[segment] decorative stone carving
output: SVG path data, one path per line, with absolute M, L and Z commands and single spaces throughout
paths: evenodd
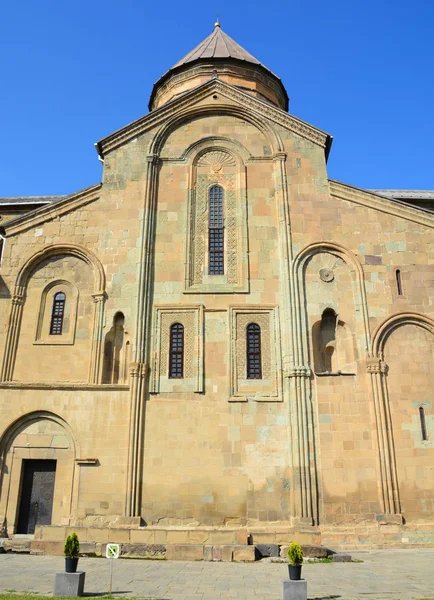
M 324 268 L 319 270 L 319 272 L 321 280 L 328 283 L 333 281 L 334 279 L 334 274 L 332 270 Z
M 225 152 L 219 151 L 212 151 L 202 155 L 197 164 L 197 166 L 206 166 L 210 167 L 213 172 L 217 172 L 221 171 L 224 166 L 235 166 L 236 162 L 231 155 Z
M 231 353 L 230 357 L 231 401 L 240 401 L 250 398 L 261 401 L 281 401 L 281 373 L 280 350 L 280 339 L 278 331 L 278 325 L 277 308 L 271 307 L 256 307 L 230 307 L 230 317 Z M 262 379 L 247 379 L 246 350 L 246 328 L 249 323 L 255 323 L 259 325 L 261 330 L 261 357 Z
M 245 192 L 245 170 L 236 160 L 232 154 L 219 148 L 202 154 L 192 169 L 192 181 L 196 183 L 190 193 L 188 231 L 186 254 L 186 293 L 220 293 L 248 292 L 247 220 Z M 224 232 L 224 275 L 208 275 L 208 217 L 209 189 L 216 183 L 223 188 Z
M 203 306 L 175 307 L 169 307 L 157 306 L 154 323 L 153 349 L 151 387 L 151 393 L 168 393 L 203 392 Z M 170 379 L 168 375 L 170 340 L 170 326 L 175 323 L 181 323 L 184 327 L 184 377 L 180 379 Z

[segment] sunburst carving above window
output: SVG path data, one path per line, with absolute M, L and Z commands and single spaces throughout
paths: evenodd
M 198 162 L 198 166 L 209 166 L 213 172 L 217 173 L 221 171 L 224 167 L 235 166 L 236 162 L 230 154 L 220 151 L 213 151 L 205 154 L 200 158 Z

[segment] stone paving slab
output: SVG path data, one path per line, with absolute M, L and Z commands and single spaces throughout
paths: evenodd
M 156 600 L 279 600 L 282 596 L 282 579 L 287 577 L 287 565 L 257 562 L 248 564 L 235 563 L 184 562 L 120 559 L 114 562 L 113 591 L 118 595 Z M 351 553 L 353 557 L 365 561 L 361 563 L 309 564 L 303 566 L 303 576 L 308 580 L 308 599 L 313 600 L 409 600 L 434 599 L 434 549 L 415 549 L 411 550 L 380 550 Z M 53 595 L 54 573 L 64 569 L 64 559 L 60 557 L 0 554 L 0 592 L 14 591 Z M 86 571 L 85 595 L 108 593 L 109 560 L 102 558 L 80 558 L 79 569 Z

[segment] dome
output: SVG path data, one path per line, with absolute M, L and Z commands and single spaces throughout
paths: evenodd
M 212 33 L 204 40 L 173 66 L 155 83 L 151 96 L 149 106 L 150 111 L 157 108 L 209 80 L 216 77 L 284 110 L 288 110 L 288 97 L 285 89 L 280 79 L 271 71 L 224 32 L 217 21 Z

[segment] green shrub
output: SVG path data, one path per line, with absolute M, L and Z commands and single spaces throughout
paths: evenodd
M 294 542 L 292 542 L 290 546 L 287 554 L 288 558 L 288 561 L 293 565 L 299 565 L 303 563 L 303 552 L 301 547 L 298 543 Z
M 73 533 L 68 536 L 65 542 L 64 549 L 64 556 L 72 558 L 78 557 L 80 550 L 80 546 L 77 534 Z

